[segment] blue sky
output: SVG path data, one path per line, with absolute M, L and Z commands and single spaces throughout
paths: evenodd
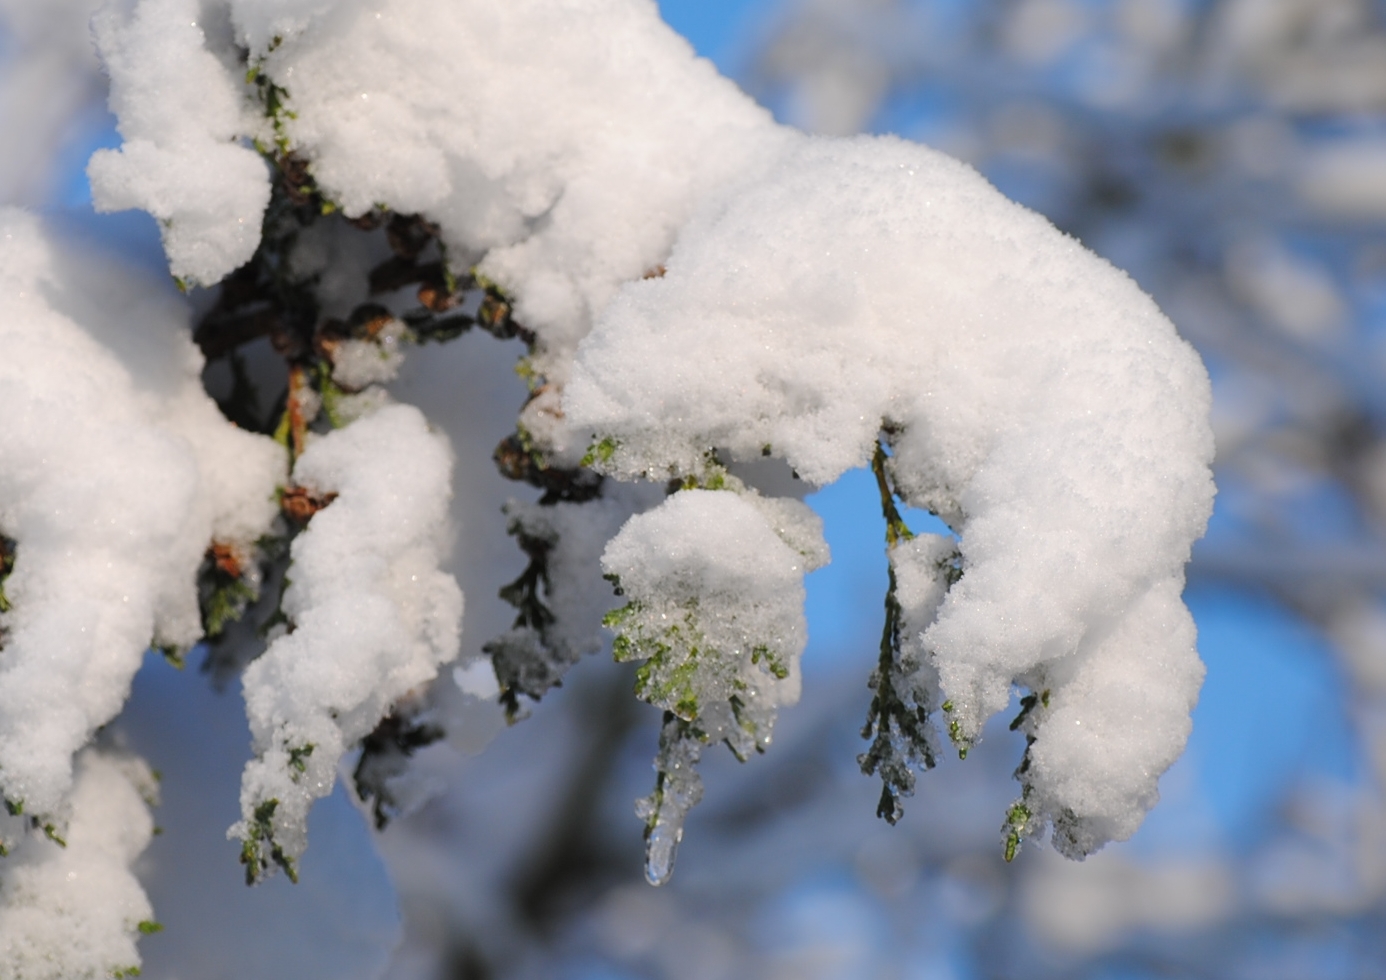
M 659 8 L 665 20 L 691 42 L 699 53 L 713 61 L 724 73 L 733 74 L 736 67 L 735 60 L 748 34 L 780 5 L 774 0 L 659 0 Z

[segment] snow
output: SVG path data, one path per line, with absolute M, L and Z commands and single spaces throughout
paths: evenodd
M 200 5 L 196 0 L 142 0 L 130 11 L 127 4 L 108 4 L 93 20 L 93 33 L 111 82 L 110 103 L 125 142 L 118 150 L 97 150 L 88 168 L 96 208 L 104 212 L 141 207 L 160 220 L 173 275 L 193 284 L 212 284 L 250 259 L 258 245 L 261 219 L 271 196 L 268 170 L 257 152 L 235 141 L 252 125 L 234 70 L 206 48 L 207 34 L 199 23 Z
M 397 375 L 404 358 L 402 347 L 406 329 L 402 321 L 391 319 L 374 338 L 368 340 L 350 339 L 340 342 L 332 352 L 332 380 L 349 391 L 357 391 L 371 385 L 391 381 Z
M 921 708 L 933 715 L 941 706 L 938 671 L 924 640 L 925 632 L 933 622 L 949 590 L 949 575 L 955 572 L 958 558 L 957 543 L 951 538 L 943 535 L 921 534 L 910 539 L 898 541 L 887 553 L 896 585 L 895 598 L 900 608 L 901 655 L 899 664 L 889 679 L 893 687 L 907 699 L 907 706 Z M 930 730 L 931 740 L 923 747 L 931 758 L 938 758 L 939 752 L 937 734 Z
M 483 0 L 266 4 L 260 0 L 205 5 L 211 14 L 199 21 L 193 0 L 139 0 L 130 16 L 105 15 L 97 31 L 125 146 L 94 156 L 91 174 L 98 207 L 142 207 L 162 219 L 173 274 L 197 282 L 212 283 L 251 257 L 269 191 L 264 164 L 236 139 L 272 144 L 281 135 L 310 162 L 316 185 L 350 217 L 384 204 L 401 214 L 424 212 L 440 226 L 457 272 L 484 256 L 479 271 L 514 294 L 518 318 L 553 352 L 542 368 L 560 379 L 573 346 L 622 281 L 640 276 L 656 266 L 701 197 L 746 172 L 785 138 L 759 109 L 660 21 L 654 4 L 627 0 L 517 0 L 499 8 Z M 227 17 L 256 67 L 286 92 L 286 110 L 273 117 L 249 109 L 251 89 L 217 56 L 230 45 L 205 23 Z
M 608 545 L 602 557 L 602 570 L 616 577 L 628 603 L 620 627 L 642 655 L 661 641 L 674 645 L 673 657 L 659 664 L 649 683 L 652 690 L 670 689 L 667 694 L 650 698 L 656 706 L 713 726 L 707 734 L 717 734 L 726 721 L 709 715 L 731 697 L 744 693 L 748 704 L 771 707 L 796 702 L 799 691 L 798 659 L 805 643 L 802 575 L 827 561 L 818 517 L 797 501 L 776 501 L 778 511 L 796 508 L 792 525 L 777 513 L 768 514 L 755 504 L 757 498 L 724 491 L 690 490 L 675 494 L 656 509 L 632 518 Z M 690 661 L 698 668 L 685 687 L 679 668 Z M 785 537 L 812 540 L 807 554 L 801 553 Z M 790 535 L 779 535 L 775 523 L 789 524 Z M 772 672 L 772 664 L 781 666 L 782 677 Z
M 158 928 L 150 905 L 131 867 L 150 841 L 154 828 L 148 806 L 157 801 L 157 783 L 147 766 L 135 758 L 89 748 L 77 759 L 75 784 L 60 827 L 53 830 L 61 844 L 36 828 L 28 830 L 4 861 L 5 876 L 0 884 L 0 958 L 6 976 L 31 980 L 102 980 L 111 976 L 136 975 L 140 961 L 135 944 L 140 933 Z
M 329 503 L 311 517 L 306 529 L 294 539 L 281 608 L 291 624 L 245 672 L 243 686 L 256 756 L 245 768 L 241 799 L 243 818 L 229 833 L 252 845 L 263 843 L 265 865 L 248 869 L 254 877 L 270 870 L 270 848 L 290 871 L 306 846 L 306 816 L 313 801 L 331 792 L 341 757 L 376 726 L 399 698 L 435 677 L 438 666 L 457 657 L 463 600 L 455 580 L 437 568 L 446 551 L 452 456 L 445 439 L 431 431 L 418 409 L 396 403 L 313 440 L 293 468 L 292 481 Z
M 71 782 L 71 758 L 119 709 L 150 642 L 188 647 L 202 635 L 194 575 L 213 539 L 244 549 L 266 532 L 276 513 L 273 488 L 283 475 L 283 454 L 270 440 L 240 431 L 225 421 L 200 386 L 201 357 L 188 339 L 186 307 L 123 270 L 85 259 L 72 246 L 51 242 L 36 219 L 17 211 L 0 212 L 0 281 L 8 314 L 0 324 L 0 417 L 0 532 L 17 543 L 15 569 L 3 585 L 12 610 L 0 615 L 5 634 L 0 657 L 0 784 L 7 799 L 41 815 L 59 806 Z

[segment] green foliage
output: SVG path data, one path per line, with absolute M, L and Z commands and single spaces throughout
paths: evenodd
M 491 658 L 501 692 L 500 699 L 511 723 L 521 717 L 521 696 L 536 701 L 557 684 L 578 656 L 556 631 L 557 619 L 547 601 L 552 587 L 549 575 L 549 558 L 558 544 L 558 532 L 541 510 L 536 514 L 525 509 L 513 513 L 507 528 L 529 560 L 521 575 L 501 588 L 498 595 L 518 611 L 510 631 L 483 644 L 483 651 Z M 544 491 L 537 504 L 543 509 L 561 503 L 582 503 L 599 497 L 605 479 L 586 467 L 566 468 L 551 465 L 524 426 L 518 425 L 515 433 L 499 443 L 492 457 L 503 477 L 528 483 Z
M 291 413 L 286 409 L 281 414 L 272 435 L 273 440 L 284 448 L 289 450 L 292 431 L 292 422 Z
M 5 594 L 4 587 L 5 582 L 13 571 L 16 559 L 17 541 L 0 534 L 0 613 L 6 613 L 12 610 L 12 604 Z
M 1004 842 L 1003 859 L 1008 863 L 1014 860 L 1022 840 L 1031 830 L 1032 813 L 1023 796 L 1021 800 L 1014 803 L 1008 810 L 1003 828 Z
M 653 616 L 642 617 L 645 607 L 635 601 L 604 616 L 603 624 L 619 631 L 613 642 L 613 656 L 619 663 L 640 659 L 646 661 L 637 669 L 635 694 L 646 702 L 669 711 L 685 722 L 696 721 L 700 711 L 698 683 L 700 669 L 716 670 L 720 652 L 709 648 L 707 639 L 698 625 L 697 601 L 691 601 L 680 609 L 660 616 L 658 626 L 652 628 Z
M 547 528 L 536 529 L 514 519 L 507 528 L 529 559 L 527 566 L 515 580 L 500 588 L 499 597 L 518 610 L 512 629 L 524 631 L 525 637 L 543 647 L 547 629 L 557 621 L 544 599 L 551 589 L 547 560 L 558 539 Z M 521 712 L 519 696 L 523 694 L 536 700 L 559 679 L 548 671 L 537 669 L 528 647 L 514 649 L 501 638 L 487 643 L 482 648 L 492 659 L 501 691 L 500 697 L 509 722 L 517 720 Z
M 752 648 L 751 655 L 752 664 L 764 664 L 766 669 L 776 678 L 782 680 L 788 677 L 790 672 L 789 668 L 780 656 L 764 645 L 757 645 Z
M 703 489 L 703 490 L 745 492 L 746 488 L 745 484 L 729 472 L 726 466 L 718 456 L 715 450 L 709 449 L 704 453 L 702 471 L 689 473 L 670 482 L 668 489 L 671 493 L 680 490 Z
M 1025 726 L 1035 708 L 1041 705 L 1046 708 L 1049 706 L 1050 693 L 1047 689 L 1038 694 L 1032 693 L 1022 697 L 1020 701 L 1021 709 L 1017 716 L 1008 726 L 1010 731 L 1016 731 Z
M 297 781 L 298 777 L 306 772 L 307 765 L 306 761 L 312 754 L 315 748 L 315 743 L 305 743 L 304 745 L 287 747 L 288 755 L 288 766 L 297 773 L 293 778 Z
M 400 705 L 378 723 L 375 729 L 361 741 L 362 751 L 353 774 L 356 791 L 362 802 L 370 805 L 377 830 L 383 830 L 391 818 L 400 811 L 400 802 L 391 787 L 391 780 L 405 771 L 414 752 L 443 738 L 446 733 L 439 725 L 425 718 L 421 718 L 416 710 Z
M 258 591 L 241 577 L 231 577 L 213 563 L 210 569 L 205 562 L 199 578 L 200 593 L 204 631 L 208 640 L 220 637 L 230 623 L 241 618 L 249 604 L 258 598 Z
M 882 792 L 878 802 L 877 816 L 894 825 L 903 815 L 902 799 L 914 793 L 916 768 L 931 769 L 936 763 L 932 743 L 927 705 L 915 703 L 903 682 L 901 648 L 901 608 L 896 597 L 896 580 L 893 568 L 889 571 L 888 587 L 885 602 L 885 621 L 879 647 L 878 663 L 868 683 L 873 695 L 861 735 L 872 742 L 867 751 L 858 756 L 859 765 L 864 775 L 881 775 Z
M 346 393 L 332 378 L 333 367 L 326 359 L 318 361 L 316 375 L 316 388 L 321 397 L 322 409 L 332 427 L 341 428 L 348 422 L 341 414 L 342 399 Z
M 143 920 L 137 924 L 138 932 L 143 935 L 151 935 L 164 931 L 164 926 L 160 923 L 153 920 Z
M 1026 736 L 1026 745 L 1022 760 L 1015 773 L 1015 777 L 1022 783 L 1022 797 L 1008 809 L 1002 829 L 1005 861 L 1012 861 L 1025 838 L 1031 835 L 1037 828 L 1031 801 L 1032 792 L 1029 781 L 1029 773 L 1031 762 L 1031 749 L 1035 741 L 1034 731 L 1050 705 L 1051 691 L 1042 687 L 1038 692 L 1032 692 L 1020 698 L 1020 710 L 1009 726 L 1010 731 L 1022 731 Z M 1061 833 L 1061 821 L 1055 821 L 1055 834 Z M 1069 811 L 1070 823 L 1076 822 Z
M 293 883 L 298 883 L 298 875 L 292 860 L 284 852 L 280 844 L 274 839 L 273 818 L 280 801 L 275 797 L 258 804 L 253 812 L 253 820 L 242 842 L 240 861 L 245 867 L 245 877 L 247 885 L 253 885 L 263 878 L 269 869 L 271 861 L 283 870 Z
M 893 565 L 889 570 L 883 629 L 879 646 L 878 661 L 867 686 L 874 692 L 861 736 L 871 741 L 867 751 L 857 757 L 862 773 L 869 776 L 880 774 L 882 789 L 876 815 L 893 825 L 903 816 L 903 798 L 913 795 L 916 770 L 930 770 L 936 763 L 928 703 L 921 703 L 908 678 L 919 665 L 907 662 L 902 651 L 903 612 L 897 597 L 897 583 Z M 915 537 L 899 514 L 886 466 L 888 457 L 883 443 L 878 441 L 871 465 L 880 494 L 887 549 Z
M 745 763 L 751 757 L 744 747 L 748 745 L 753 745 L 757 754 L 765 752 L 764 743 L 758 738 L 760 727 L 749 715 L 747 707 L 740 697 L 734 694 L 728 700 L 736 724 L 745 735 L 745 740 L 729 737 L 724 740 L 727 746 L 739 762 Z
M 605 464 L 610 462 L 620 445 L 619 441 L 612 437 L 608 436 L 592 444 L 581 459 L 580 466 L 585 467 L 591 467 L 597 464 Z
M 878 439 L 873 455 L 872 470 L 877 482 L 883 514 L 886 522 L 886 541 L 888 549 L 900 541 L 913 539 L 914 535 L 900 515 L 895 502 L 895 494 L 889 482 L 886 466 L 888 457 L 884 443 Z
M 530 357 L 526 356 L 518 359 L 514 367 L 515 374 L 525 382 L 528 389 L 533 392 L 539 388 L 542 382 L 542 376 L 536 370 Z
M 956 719 L 950 719 L 948 723 L 948 737 L 957 750 L 960 759 L 965 760 L 970 749 L 971 743 L 963 734 L 960 722 Z
M 255 87 L 264 115 L 270 122 L 273 133 L 274 148 L 280 155 L 287 155 L 291 150 L 286 128 L 286 122 L 297 118 L 297 114 L 288 107 L 288 90 L 271 80 L 259 63 L 253 63 L 248 67 L 245 77 L 246 83 Z M 257 141 L 257 150 L 267 156 L 272 155 L 269 149 Z M 277 47 L 277 43 L 270 47 L 270 51 Z

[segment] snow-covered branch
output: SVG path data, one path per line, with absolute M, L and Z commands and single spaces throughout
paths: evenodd
M 695 766 L 706 744 L 724 741 L 740 759 L 767 750 L 778 712 L 800 699 L 805 574 L 828 561 L 819 520 L 802 502 L 766 495 L 735 471 L 769 456 L 817 487 L 870 463 L 879 479 L 892 571 L 873 716 L 879 741 L 861 764 L 886 779 L 881 815 L 896 819 L 917 767 L 931 766 L 943 731 L 962 755 L 1023 688 L 1021 798 L 1004 816 L 1006 848 L 1051 829 L 1058 849 L 1076 858 L 1135 831 L 1186 739 L 1202 673 L 1182 595 L 1184 565 L 1211 512 L 1209 382 L 1199 358 L 1129 278 L 947 156 L 897 138 L 824 139 L 779 125 L 663 24 L 647 0 L 127 0 L 106 5 L 93 24 L 124 143 L 90 160 L 95 205 L 154 214 L 179 288 L 219 285 L 193 334 L 205 355 L 228 359 L 235 383 L 222 408 L 258 435 L 228 423 L 201 389 L 186 307 L 171 295 L 60 250 L 32 217 L 6 213 L 0 250 L 9 311 L 0 326 L 0 525 L 6 565 L 0 644 L 0 790 L 43 820 L 78 804 L 72 760 L 120 707 L 150 642 L 179 653 L 247 611 L 275 554 L 283 589 L 243 683 L 255 754 L 244 773 L 238 836 L 250 881 L 280 867 L 296 877 L 311 804 L 332 790 L 342 759 L 359 743 L 386 745 L 408 727 L 398 714 L 460 650 L 461 589 L 446 571 L 453 452 L 420 411 L 384 391 L 405 358 L 476 327 L 527 347 L 519 368 L 532 394 L 495 461 L 544 495 L 508 508 L 530 566 L 501 593 L 520 613 L 511 630 L 488 645 L 511 717 L 596 646 L 609 578 L 624 604 L 606 614 L 617 660 L 639 660 L 636 695 L 665 712 L 655 792 L 642 801 L 649 879 L 667 880 L 685 814 L 703 792 Z M 239 350 L 265 339 L 284 370 L 277 405 L 260 405 Z M 896 499 L 940 516 L 953 534 L 914 537 L 895 511 Z

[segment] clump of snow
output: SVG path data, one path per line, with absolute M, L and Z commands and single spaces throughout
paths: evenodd
M 306 845 L 306 815 L 312 801 L 330 793 L 341 756 L 375 727 L 400 697 L 434 677 L 439 665 L 457 657 L 463 602 L 455 580 L 438 568 L 447 540 L 447 517 L 451 488 L 451 452 L 444 438 L 431 431 L 417 408 L 392 404 L 311 442 L 294 466 L 293 480 L 328 502 L 293 541 L 282 610 L 291 624 L 244 673 L 244 694 L 257 757 L 245 769 L 241 798 L 243 818 L 229 833 L 243 840 L 250 878 L 272 870 L 271 861 L 290 871 Z
M 335 6 L 343 6 L 339 0 L 234 0 L 238 38 L 253 52 L 262 52 L 279 43 L 298 34 L 314 19 L 330 12 Z
M 803 575 L 828 560 L 819 519 L 803 504 L 790 500 L 765 500 L 752 493 L 690 489 L 676 493 L 657 508 L 631 518 L 602 554 L 602 570 L 614 577 L 629 603 L 605 619 L 617 631 L 616 658 L 645 660 L 637 676 L 637 694 L 684 724 L 666 723 L 657 766 L 662 776 L 655 796 L 641 803 L 640 815 L 648 820 L 647 876 L 657 885 L 668 878 L 685 814 L 702 794 L 693 769 L 705 741 L 724 741 L 742 760 L 769 745 L 777 708 L 797 702 L 800 691 L 799 659 L 806 642 Z
M 14 211 L 0 215 L 0 287 L 7 311 L 0 326 L 0 513 L 0 533 L 16 542 L 14 571 L 3 583 L 10 610 L 0 614 L 0 785 L 6 798 L 40 814 L 58 807 L 71 781 L 71 759 L 97 728 L 116 716 L 150 642 L 188 647 L 202 635 L 194 575 L 212 540 L 247 549 L 275 519 L 274 488 L 283 474 L 283 453 L 271 440 L 244 432 L 225 421 L 200 385 L 201 356 L 189 340 L 183 303 L 68 249 L 60 260 L 35 218 Z
M 198 0 L 139 0 L 134 4 L 108 3 L 93 20 L 94 37 L 111 81 L 110 105 L 125 143 L 117 150 L 97 150 L 88 166 L 94 203 L 102 212 L 141 207 L 159 219 L 173 275 L 194 284 L 212 284 L 251 258 L 259 243 L 262 217 L 270 199 L 270 183 L 265 161 L 239 140 L 256 129 L 238 76 L 245 70 L 218 58 L 207 46 L 209 25 L 203 22 L 202 7 Z
M 1077 813 L 1084 850 L 1131 831 L 1155 798 L 1155 780 L 1183 747 L 1201 673 L 1179 595 L 1192 541 L 1201 535 L 1211 508 L 1209 382 L 1198 357 L 1129 278 L 999 193 L 968 167 L 933 151 L 892 138 L 804 140 L 767 177 L 705 211 L 683 231 L 660 278 L 629 283 L 603 313 L 580 349 L 564 401 L 570 423 L 601 438 L 608 471 L 624 476 L 697 473 L 710 446 L 746 459 L 772 450 L 811 482 L 823 484 L 870 459 L 881 427 L 892 434 L 891 476 L 904 501 L 939 513 L 959 533 L 962 575 L 920 637 L 948 708 L 950 734 L 964 748 L 1010 699 L 1012 684 L 1051 689 L 1065 711 L 1102 714 L 1115 738 L 1075 741 L 1062 722 L 1039 726 L 1035 754 L 1050 761 L 1031 780 L 1044 793 L 1046 818 Z M 1125 707 L 1113 716 L 1099 698 Z
M 709 734 L 738 729 L 726 705 L 735 697 L 751 708 L 772 708 L 798 701 L 799 685 L 798 659 L 806 642 L 802 577 L 827 559 L 817 516 L 797 501 L 773 501 L 777 509 L 769 515 L 753 502 L 756 498 L 731 492 L 692 489 L 676 493 L 658 508 L 631 518 L 606 548 L 601 568 L 618 580 L 628 605 L 608 618 L 628 642 L 632 657 L 654 656 L 640 686 L 652 704 L 704 725 Z M 790 527 L 795 538 L 812 540 L 807 553 L 795 549 L 777 531 L 776 523 Z M 768 723 L 755 739 L 769 741 Z M 784 519 L 790 505 L 803 512 Z
M 922 634 L 933 621 L 951 585 L 950 578 L 956 574 L 957 544 L 951 537 L 933 534 L 921 534 L 907 540 L 901 540 L 887 550 L 896 585 L 895 597 L 900 606 L 903 618 L 904 648 L 902 652 L 908 660 L 924 665 L 928 659 L 922 644 Z
M 1124 840 L 1137 830 L 1145 813 L 1157 802 L 1156 780 L 1181 753 L 1192 727 L 1191 714 L 1206 670 L 1196 652 L 1194 621 L 1180 598 L 1182 579 L 1162 578 L 1124 607 L 1120 615 L 1110 615 L 1086 632 L 1071 656 L 1043 668 L 1045 680 L 1036 684 L 1051 691 L 1049 706 L 1035 730 L 1036 740 L 1029 750 L 1030 770 L 1020 778 L 1032 794 L 1029 809 L 1053 821 L 1053 846 L 1069 857 L 1082 857 L 1111 840 Z
M 403 344 L 407 335 L 407 326 L 398 319 L 390 318 L 373 337 L 366 339 L 349 338 L 338 343 L 332 351 L 332 380 L 349 391 L 357 391 L 373 384 L 386 382 L 395 379 L 404 359 Z
M 78 758 L 72 794 L 62 809 L 64 818 L 46 834 L 41 828 L 28 829 L 0 866 L 0 960 L 7 976 L 29 980 L 99 980 L 112 976 L 135 976 L 140 960 L 135 944 L 141 933 L 156 928 L 151 906 L 131 868 L 152 837 L 153 822 L 147 805 L 156 801 L 157 787 L 149 768 L 140 760 L 89 749 Z

